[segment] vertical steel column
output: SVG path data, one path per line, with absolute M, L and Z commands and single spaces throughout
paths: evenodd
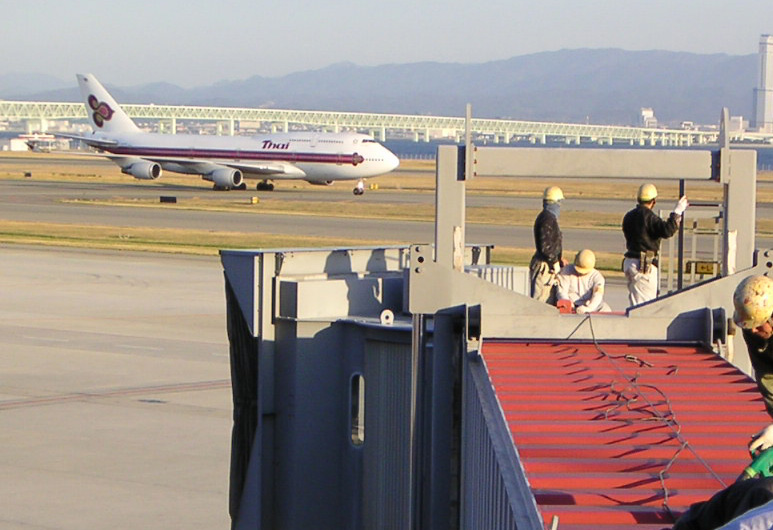
M 422 369 L 426 337 L 426 325 L 425 314 L 413 314 L 412 319 L 412 342 L 411 378 L 410 429 L 410 475 L 409 484 L 411 491 L 408 496 L 410 505 L 408 510 L 405 528 L 417 530 L 421 529 L 421 513 L 418 508 L 421 504 L 421 450 L 423 417 L 422 410 L 422 399 L 424 374 Z
M 719 148 L 719 167 L 712 168 L 718 175 L 718 180 L 724 187 L 724 197 L 723 204 L 726 217 L 723 238 L 723 276 L 736 272 L 728 267 L 731 249 L 730 235 L 733 231 L 737 235 L 735 253 L 735 270 L 742 270 L 753 266 L 753 260 L 756 247 L 755 237 L 756 219 L 756 151 L 750 149 L 734 150 L 729 149 L 729 111 L 724 107 L 720 123 Z
M 678 236 L 678 260 L 677 283 L 677 289 L 681 290 L 683 287 L 684 250 L 684 213 L 680 217 L 679 231 Z M 680 179 L 679 184 L 679 198 L 685 195 L 685 183 L 684 179 Z
M 465 242 L 465 193 L 464 170 L 465 165 L 464 148 L 453 146 L 439 146 L 437 150 L 436 179 L 435 250 L 435 262 L 459 271 L 463 270 L 463 262 Z
M 234 530 L 253 530 L 272 527 L 275 515 L 274 494 L 274 466 L 263 464 L 274 461 L 273 432 L 273 422 L 265 422 L 265 415 L 273 410 L 273 395 L 269 394 L 273 386 L 273 360 L 275 341 L 275 332 L 272 320 L 273 296 L 273 279 L 277 272 L 278 254 L 261 253 L 254 256 L 251 269 L 253 286 L 252 315 L 245 314 L 245 319 L 252 324 L 253 332 L 258 340 L 257 397 L 257 423 L 238 515 L 233 525 Z

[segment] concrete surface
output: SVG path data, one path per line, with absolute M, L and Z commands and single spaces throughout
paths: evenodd
M 2 418 L 0 433 L 0 527 L 5 530 L 166 529 L 229 529 L 228 502 L 231 414 L 230 382 L 222 274 L 219 260 L 152 254 L 116 253 L 0 245 L 0 414 Z

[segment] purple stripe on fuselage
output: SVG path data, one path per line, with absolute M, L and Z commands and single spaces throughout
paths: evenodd
M 137 147 L 122 146 L 118 147 L 104 147 L 103 149 L 113 154 L 143 157 L 162 157 L 199 159 L 249 160 L 282 161 L 294 163 L 317 163 L 343 165 L 348 164 L 355 166 L 363 162 L 364 158 L 357 153 L 347 154 L 323 154 L 292 152 L 274 152 L 252 151 L 209 149 L 154 148 L 150 147 Z

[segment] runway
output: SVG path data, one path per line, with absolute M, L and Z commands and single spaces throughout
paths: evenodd
M 149 186 L 129 180 L 126 184 L 110 184 L 24 180 L 0 180 L 0 219 L 15 221 L 81 224 L 126 227 L 150 227 L 207 230 L 231 230 L 247 233 L 264 233 L 352 239 L 362 240 L 364 245 L 374 241 L 411 244 L 434 242 L 434 222 L 270 214 L 256 210 L 252 213 L 202 211 L 156 208 L 139 210 L 127 207 L 64 203 L 60 199 L 107 199 L 113 197 L 157 198 L 161 195 L 175 195 L 181 200 L 192 197 L 213 197 L 222 198 L 223 194 L 192 186 Z M 465 240 L 470 243 L 523 248 L 531 248 L 533 244 L 532 227 L 467 223 Z M 563 228 L 565 248 L 578 250 L 589 245 L 597 252 L 623 253 L 625 246 L 622 232 L 616 229 L 600 230 Z M 271 191 L 272 198 L 290 201 L 324 200 L 351 200 L 349 188 Z M 367 193 L 356 200 L 366 200 L 376 208 L 380 203 L 408 201 L 434 204 L 434 195 L 429 193 L 379 191 Z M 587 211 L 590 216 L 594 211 L 621 212 L 620 216 L 632 206 L 626 201 L 592 199 L 567 201 L 566 210 Z M 507 201 L 511 208 L 538 208 L 534 199 L 517 199 L 483 195 L 470 195 L 467 205 L 494 206 Z M 759 238 L 758 247 L 769 248 L 773 243 L 773 238 Z M 760 208 L 760 216 L 773 216 L 766 208 Z M 246 196 L 244 192 L 226 192 Z

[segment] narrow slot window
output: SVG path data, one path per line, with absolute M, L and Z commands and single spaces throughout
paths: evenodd
M 353 445 L 360 446 L 364 444 L 365 436 L 365 382 L 364 377 L 360 374 L 356 374 L 351 378 L 350 391 L 350 400 L 351 438 Z

